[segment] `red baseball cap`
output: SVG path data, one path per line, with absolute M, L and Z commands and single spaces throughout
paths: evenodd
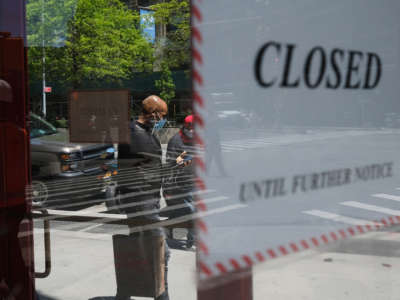
M 189 115 L 185 117 L 184 122 L 184 126 L 187 127 L 193 127 L 193 115 Z

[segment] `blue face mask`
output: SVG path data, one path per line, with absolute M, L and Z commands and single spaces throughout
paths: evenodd
M 163 128 L 165 125 L 167 121 L 166 119 L 162 119 L 156 122 L 155 123 L 153 127 L 152 133 L 154 133 L 159 130 Z

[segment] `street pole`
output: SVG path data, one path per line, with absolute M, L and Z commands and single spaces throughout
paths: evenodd
M 42 80 L 43 78 L 42 87 L 42 111 L 45 118 L 46 114 L 46 93 L 45 91 L 46 83 L 45 70 L 46 72 L 45 65 L 46 60 L 45 57 L 45 34 L 44 30 L 45 26 L 44 21 L 44 0 L 42 0 Z

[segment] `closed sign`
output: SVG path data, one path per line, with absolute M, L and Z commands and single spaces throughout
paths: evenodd
M 301 251 L 361 234 L 400 222 L 400 196 L 399 189 L 400 109 L 399 22 L 400 4 L 396 1 L 386 1 L 384 5 L 374 0 L 306 1 L 227 1 L 195 1 L 193 7 L 194 87 L 195 109 L 199 117 L 196 129 L 198 143 L 201 147 L 198 169 L 199 182 L 200 238 L 199 256 L 200 278 L 216 276 Z

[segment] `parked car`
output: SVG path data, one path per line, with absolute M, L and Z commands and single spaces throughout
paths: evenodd
M 103 174 L 114 162 L 114 147 L 110 144 L 72 143 L 69 140 L 68 129 L 57 129 L 51 124 L 35 114 L 30 113 L 30 139 L 32 174 L 32 192 L 34 204 L 43 206 L 54 207 L 67 207 L 72 202 L 84 202 L 83 198 L 95 198 L 99 200 L 104 199 L 105 191 L 102 183 L 98 178 L 98 174 Z
M 244 128 L 248 127 L 250 123 L 250 119 L 249 114 L 242 112 L 238 110 L 223 110 L 221 111 L 217 111 L 218 123 L 222 128 Z

